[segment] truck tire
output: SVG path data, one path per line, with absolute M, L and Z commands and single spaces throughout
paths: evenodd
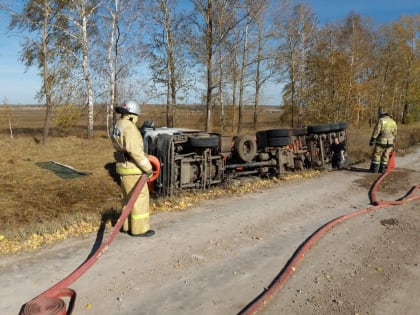
M 341 130 L 340 125 L 340 123 L 331 123 L 329 124 L 330 126 L 330 131 L 337 131 Z
M 308 133 L 307 128 L 293 128 L 291 134 L 294 136 L 299 136 L 306 135 Z
M 341 122 L 339 123 L 340 127 L 340 131 L 341 130 L 347 129 L 348 125 L 348 123 L 346 122 Z
M 267 138 L 274 138 L 283 137 L 287 137 L 292 135 L 292 130 L 290 129 L 272 129 L 266 131 L 267 135 Z
M 318 124 L 320 125 L 315 125 L 309 126 L 307 127 L 308 131 L 308 133 L 322 133 L 330 131 L 330 124 Z
M 267 145 L 267 132 L 265 131 L 257 131 L 256 134 L 256 140 L 258 149 L 264 149 Z
M 216 135 L 204 134 L 202 135 L 192 135 L 188 136 L 188 138 L 190 145 L 196 148 L 202 148 L 217 147 L 219 144 L 219 137 Z
M 257 146 L 256 142 L 252 137 L 248 135 L 243 135 L 245 136 L 238 136 L 235 140 L 234 148 L 237 155 L 243 162 L 249 162 L 253 160 L 255 158 L 257 150 Z
M 267 139 L 267 145 L 270 147 L 279 147 L 286 146 L 291 144 L 291 138 L 289 137 L 272 137 Z

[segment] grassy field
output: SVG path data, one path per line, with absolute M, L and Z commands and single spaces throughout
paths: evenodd
M 84 137 L 85 129 L 83 125 L 64 131 L 53 127 L 48 143 L 44 145 L 40 144 L 44 112 L 42 108 L 8 108 L 6 112 L 0 107 L 0 144 L 3 153 L 0 159 L 0 167 L 3 177 L 0 186 L 0 254 L 10 254 L 25 250 L 31 250 L 58 240 L 95 231 L 102 225 L 111 224 L 118 218 L 120 207 L 119 187 L 111 175 L 110 165 L 113 161 L 113 148 L 103 125 L 96 126 L 94 139 L 89 140 Z M 353 161 L 365 161 L 369 159 L 371 149 L 368 145 L 371 130 L 368 126 L 357 129 L 350 125 L 348 131 L 349 154 Z M 160 199 L 152 198 L 151 205 L 152 211 L 170 211 L 182 209 L 201 198 L 212 198 L 222 192 L 216 189 L 202 194 L 192 194 L 170 199 Z M 411 146 L 420 142 L 420 124 L 413 126 L 399 126 L 399 135 L 397 145 L 397 154 L 406 154 Z M 38 167 L 35 163 L 53 161 L 71 166 L 90 175 L 71 179 L 62 179 L 49 170 Z M 140 120 L 155 120 L 158 126 L 164 125 L 163 108 L 143 109 L 144 113 Z M 199 126 L 204 118 L 203 113 L 192 112 L 179 115 L 190 122 L 183 127 L 203 129 Z M 279 120 L 280 114 L 276 111 L 263 114 L 270 117 L 261 129 L 282 128 L 273 117 Z M 246 120 L 252 122 L 252 110 Z M 265 182 L 260 185 L 270 185 Z M 239 192 L 232 188 L 232 192 Z
M 9 126 L 15 134 L 24 134 L 37 136 L 42 135 L 42 131 L 45 114 L 45 108 L 37 106 L 0 106 L 0 130 L 6 134 L 10 133 Z M 191 128 L 204 130 L 205 126 L 205 112 L 202 107 L 187 105 L 185 106 L 177 106 L 175 114 L 175 127 Z M 256 129 L 279 128 L 279 123 L 281 115 L 281 111 L 279 107 L 269 106 L 261 106 L 258 111 L 258 123 Z M 166 126 L 166 106 L 160 105 L 142 105 L 141 109 L 142 111 L 140 122 L 148 120 L 155 121 L 156 126 Z M 74 127 L 66 130 L 57 127 L 55 121 L 60 119 L 57 113 L 53 118 L 51 131 L 51 135 L 56 136 L 60 136 L 68 134 L 84 136 L 86 127 L 86 119 L 82 118 L 76 123 Z M 225 107 L 225 125 L 228 125 L 222 133 L 229 135 L 236 134 L 236 129 L 231 126 L 237 126 L 238 116 L 237 109 L 234 114 L 231 107 Z M 100 107 L 94 110 L 96 135 L 100 136 L 104 134 L 106 118 L 105 109 Z M 243 121 L 241 125 L 243 131 L 254 130 L 253 121 L 253 107 L 247 105 L 244 109 Z M 213 108 L 212 117 L 213 132 L 222 132 L 220 114 L 220 107 Z M 82 111 L 81 115 L 85 115 Z

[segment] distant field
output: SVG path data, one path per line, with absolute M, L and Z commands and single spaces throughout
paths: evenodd
M 0 106 L 0 131 L 8 133 L 10 125 L 14 133 L 35 134 L 42 133 L 45 115 L 45 107 L 39 106 Z M 204 106 L 180 106 L 176 107 L 175 122 L 176 127 L 191 128 L 205 130 L 205 110 Z M 257 130 L 273 128 L 281 128 L 280 121 L 281 111 L 279 107 L 271 106 L 261 106 L 258 111 L 258 121 Z M 143 105 L 139 125 L 142 121 L 149 120 L 154 120 L 157 127 L 166 126 L 166 106 L 162 105 Z M 233 119 L 233 114 L 232 107 L 225 107 L 225 124 L 226 128 L 224 132 L 225 134 L 235 133 L 237 127 L 238 113 L 236 108 L 235 119 Z M 105 122 L 106 116 L 104 107 L 96 106 L 94 113 L 95 117 L 94 130 L 99 131 L 105 130 Z M 253 123 L 254 108 L 251 106 L 245 106 L 242 127 L 243 131 L 254 130 Z M 212 115 L 213 127 L 213 132 L 221 132 L 221 127 L 220 108 L 218 107 L 213 109 Z M 77 125 L 74 132 L 77 133 L 82 129 L 87 128 L 87 122 L 86 118 L 82 118 Z M 53 119 L 51 127 L 53 135 L 57 133 L 55 121 Z M 232 129 L 232 121 L 235 121 L 234 126 Z

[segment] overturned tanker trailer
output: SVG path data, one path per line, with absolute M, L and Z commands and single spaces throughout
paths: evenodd
M 232 179 L 243 176 L 276 177 L 284 175 L 292 171 L 297 171 L 312 168 L 326 168 L 331 162 L 331 152 L 330 147 L 335 136 L 347 147 L 346 131 L 348 123 L 332 123 L 308 126 L 304 128 L 274 129 L 258 131 L 254 135 L 225 136 L 221 134 L 188 129 L 178 128 L 155 127 L 154 122 L 146 121 L 140 129 L 144 140 L 145 153 L 155 155 L 160 162 L 160 173 L 153 185 L 154 193 L 163 196 L 170 196 L 185 190 L 198 189 L 204 190 L 216 185 L 228 182 Z

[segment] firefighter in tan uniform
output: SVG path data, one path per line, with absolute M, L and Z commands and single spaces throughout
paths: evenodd
M 122 206 L 126 205 L 136 184 L 140 179 L 143 173 L 147 174 L 149 178 L 153 175 L 153 170 L 150 162 L 144 152 L 143 141 L 142 137 L 136 125 L 140 111 L 140 105 L 134 101 L 126 101 L 116 108 L 116 112 L 122 115 L 116 122 L 113 128 L 112 137 L 112 141 L 115 149 L 116 171 L 119 175 L 121 180 Z M 150 229 L 149 206 L 149 194 L 148 185 L 146 184 L 139 195 L 128 218 L 124 221 L 122 231 L 128 233 L 133 236 L 149 237 L 154 235 L 154 231 Z
M 391 118 L 389 114 L 385 112 L 381 112 L 379 115 L 379 119 L 373 131 L 370 141 L 369 145 L 374 147 L 371 159 L 370 171 L 373 173 L 383 173 L 386 171 L 391 151 L 393 150 L 395 138 L 397 134 L 397 125 L 395 121 Z

